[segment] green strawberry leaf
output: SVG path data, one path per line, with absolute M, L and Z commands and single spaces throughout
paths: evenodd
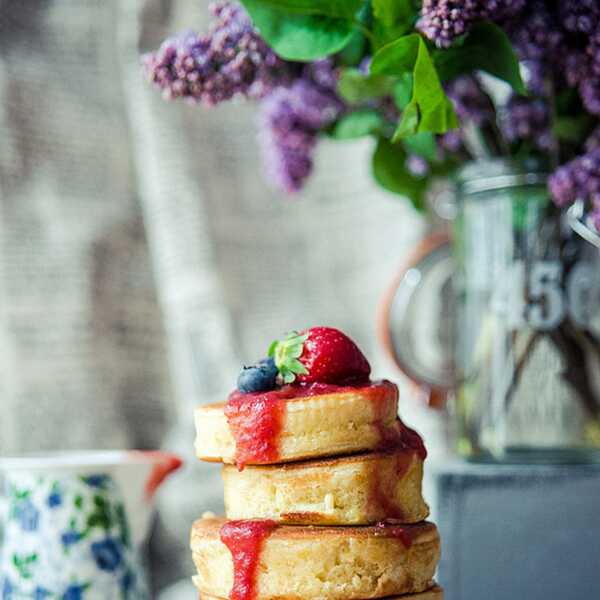
M 304 347 L 304 343 L 308 338 L 308 334 L 301 334 L 294 331 L 287 334 L 283 340 L 276 341 L 271 344 L 269 348 L 268 355 L 274 359 L 277 368 L 280 376 L 284 383 L 292 383 L 298 374 L 308 374 L 306 367 L 300 362 L 299 358 L 302 354 Z

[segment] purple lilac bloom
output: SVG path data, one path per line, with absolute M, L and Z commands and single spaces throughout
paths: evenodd
M 319 132 L 333 123 L 344 110 L 344 104 L 332 90 L 332 80 L 334 69 L 331 61 L 321 61 L 323 64 L 314 64 L 304 72 L 304 77 L 295 81 L 290 87 L 278 87 L 261 103 L 261 132 L 259 138 L 261 143 L 263 158 L 268 177 L 279 187 L 289 193 L 297 192 L 302 188 L 313 167 L 313 155 Z M 328 67 L 330 74 L 327 78 L 325 72 Z
M 508 141 L 513 142 L 523 140 L 531 141 L 538 149 L 548 151 L 553 149 L 556 143 L 551 130 L 551 117 L 549 107 L 545 100 L 538 98 L 512 96 L 507 104 L 505 116 L 502 120 L 502 130 Z
M 462 132 L 458 129 L 453 129 L 439 136 L 438 139 L 439 147 L 443 150 L 449 153 L 455 153 L 459 151 L 463 148 L 463 141 L 464 143 Z
M 582 82 L 579 87 L 580 95 L 585 109 L 592 114 L 600 116 L 600 78 L 595 79 L 588 79 Z
M 592 34 L 600 22 L 600 7 L 597 0 L 561 0 L 559 4 L 559 14 L 563 28 L 570 32 L 577 33 Z
M 421 17 L 418 23 L 418 28 L 439 47 L 443 48 L 447 47 L 458 37 L 468 32 L 474 23 L 484 20 L 501 20 L 517 14 L 526 5 L 526 0 L 424 0 L 422 6 Z
M 591 133 L 588 137 L 585 143 L 585 149 L 588 153 L 600 147 L 600 126 L 597 126 Z
M 550 12 L 545 2 L 538 0 L 528 3 L 525 9 L 517 18 L 509 20 L 503 25 L 511 40 L 520 59 L 526 67 L 525 80 L 528 89 L 535 94 L 542 95 L 546 93 L 545 81 L 553 67 L 561 46 L 564 42 L 563 32 L 556 22 L 554 14 Z
M 210 10 L 215 19 L 207 34 L 201 35 L 189 31 L 166 40 L 156 52 L 145 55 L 142 60 L 147 79 L 161 89 L 166 99 L 183 98 L 209 106 L 213 106 L 238 95 L 256 98 L 264 97 L 273 87 L 289 77 L 289 64 L 279 59 L 258 34 L 248 15 L 239 4 L 231 2 L 219 2 L 211 5 Z
M 580 199 L 590 202 L 594 206 L 598 206 L 598 201 L 600 197 L 600 148 L 596 148 L 587 153 L 572 160 L 559 168 L 549 179 L 550 192 L 558 206 L 565 207 Z
M 418 155 L 414 154 L 409 154 L 405 162 L 406 170 L 415 177 L 420 178 L 426 177 L 429 173 L 429 166 L 426 160 L 422 157 Z
M 493 119 L 494 115 L 494 107 L 489 97 L 483 89 L 475 76 L 468 76 L 464 75 L 456 78 L 446 86 L 446 91 L 448 96 L 452 102 L 458 117 L 462 121 L 470 120 L 477 125 L 481 125 Z

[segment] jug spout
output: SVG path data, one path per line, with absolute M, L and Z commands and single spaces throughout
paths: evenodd
M 183 462 L 177 455 L 164 451 L 147 451 L 135 450 L 124 453 L 123 462 L 114 470 L 114 477 L 122 492 L 125 507 L 132 532 L 132 539 L 140 545 L 144 543 L 148 535 L 152 520 L 155 493 L 168 476 L 180 468 Z
M 172 453 L 164 451 L 130 451 L 134 458 L 139 458 L 148 460 L 152 466 L 147 476 L 144 486 L 144 493 L 147 501 L 151 501 L 158 489 L 169 475 L 176 471 L 182 466 L 183 462 L 180 457 Z

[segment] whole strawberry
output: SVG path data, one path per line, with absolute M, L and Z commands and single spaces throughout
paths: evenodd
M 284 383 L 300 382 L 341 383 L 368 380 L 371 370 L 370 365 L 355 343 L 347 336 L 339 330 L 329 327 L 315 327 L 299 332 L 291 332 L 282 340 L 274 342 L 269 349 L 269 356 L 273 357 L 280 376 Z

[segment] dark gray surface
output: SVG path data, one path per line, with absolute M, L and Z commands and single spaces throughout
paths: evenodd
M 445 587 L 447 600 L 600 600 L 600 466 L 588 465 L 564 466 L 472 465 L 456 461 L 449 463 L 434 463 L 429 465 L 433 515 L 437 519 L 442 539 L 442 558 L 439 569 L 439 581 Z

